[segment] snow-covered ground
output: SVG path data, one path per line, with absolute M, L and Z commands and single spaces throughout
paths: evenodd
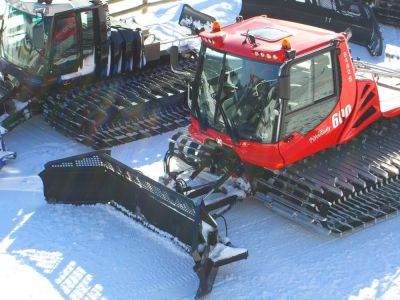
M 37 175 L 47 161 L 89 151 L 87 147 L 80 145 L 51 128 L 41 117 L 37 116 L 13 130 L 6 138 L 9 149 L 19 152 L 17 160 L 9 162 L 0 172 L 0 299 L 192 299 L 199 281 L 192 269 L 192 259 L 181 248 L 146 229 L 134 221 L 104 205 L 78 207 L 67 205 L 48 205 L 44 200 L 41 181 Z M 206 299 L 400 299 L 400 254 L 397 247 L 400 243 L 400 218 L 395 218 L 341 239 L 336 239 L 311 232 L 275 214 L 253 199 L 249 199 L 235 207 L 226 215 L 231 240 L 237 245 L 249 249 L 249 259 L 220 268 L 213 291 Z M 128 165 L 141 170 L 150 177 L 157 178 L 162 172 L 162 159 L 171 133 L 162 135 L 112 148 L 112 156 Z M 195 7 L 216 16 L 226 24 L 240 12 L 240 1 L 195 0 L 189 3 Z M 169 16 L 171 20 L 178 16 L 180 3 L 176 3 L 155 9 L 136 19 L 149 22 Z M 400 31 L 388 26 L 384 26 L 385 43 L 400 47 Z M 375 63 L 390 64 L 382 58 L 372 59 L 364 48 L 352 45 L 354 55 Z

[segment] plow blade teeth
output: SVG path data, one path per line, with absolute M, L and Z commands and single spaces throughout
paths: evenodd
M 179 240 L 178 244 L 191 253 L 195 261 L 195 268 L 200 280 L 199 294 L 204 295 L 211 290 L 218 267 L 247 257 L 247 250 L 243 249 L 230 247 L 219 243 L 217 223 L 207 211 L 203 200 L 194 202 L 190 199 L 145 176 L 140 172 L 131 168 L 112 158 L 109 151 L 97 151 L 89 153 L 48 162 L 44 169 L 39 175 L 43 182 L 45 199 L 50 203 L 59 203 L 80 205 L 100 203 L 109 204 L 159 233 L 168 233 L 174 241 Z M 203 251 L 199 249 L 207 249 Z

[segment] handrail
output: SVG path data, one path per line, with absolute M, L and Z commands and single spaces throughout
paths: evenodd
M 148 8 L 157 6 L 169 3 L 172 3 L 182 1 L 180 0 L 160 0 L 152 2 L 149 2 L 149 0 L 142 0 L 142 4 L 141 4 L 137 6 L 118 11 L 110 14 L 113 17 L 119 17 L 125 15 L 141 10 L 143 11 L 143 13 L 147 12 Z M 108 4 L 113 4 L 125 1 L 123 0 L 109 0 Z

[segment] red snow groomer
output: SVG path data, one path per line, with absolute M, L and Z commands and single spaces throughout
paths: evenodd
M 219 237 L 216 219 L 222 216 L 237 200 L 253 195 L 280 213 L 321 231 L 340 236 L 397 214 L 400 207 L 400 133 L 399 129 L 400 99 L 399 72 L 358 61 L 352 61 L 347 44 L 349 34 L 333 32 L 295 23 L 260 16 L 245 20 L 238 18 L 236 23 L 222 28 L 215 22 L 212 31 L 201 33 L 202 46 L 200 51 L 198 69 L 189 94 L 192 122 L 188 129 L 173 136 L 166 156 L 164 185 L 154 181 L 113 159 L 105 152 L 96 152 L 48 163 L 41 174 L 44 184 L 44 193 L 49 202 L 82 204 L 108 202 L 143 221 L 171 234 L 187 245 L 195 261 L 195 269 L 200 279 L 199 296 L 211 291 L 217 267 L 247 257 L 247 250 L 233 248 L 228 239 Z

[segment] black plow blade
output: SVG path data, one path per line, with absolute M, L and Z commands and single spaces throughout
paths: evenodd
M 193 34 L 197 34 L 202 31 L 206 29 L 211 29 L 212 25 L 212 24 L 215 20 L 215 18 L 206 14 L 196 10 L 189 5 L 184 3 L 178 23 L 182 26 L 189 28 L 192 32 Z
M 45 170 L 39 174 L 44 184 L 44 193 L 46 200 L 50 203 L 61 203 L 78 205 L 99 203 L 110 204 L 127 213 L 147 225 L 154 226 L 161 231 L 166 232 L 179 240 L 191 254 L 195 263 L 194 269 L 199 276 L 200 282 L 197 297 L 201 297 L 211 291 L 218 267 L 239 260 L 247 258 L 248 254 L 246 249 L 235 248 L 219 241 L 218 226 L 214 219 L 207 211 L 203 200 L 194 201 L 172 190 L 114 159 L 110 155 L 110 151 L 96 151 L 94 152 L 49 162 L 45 166 Z

